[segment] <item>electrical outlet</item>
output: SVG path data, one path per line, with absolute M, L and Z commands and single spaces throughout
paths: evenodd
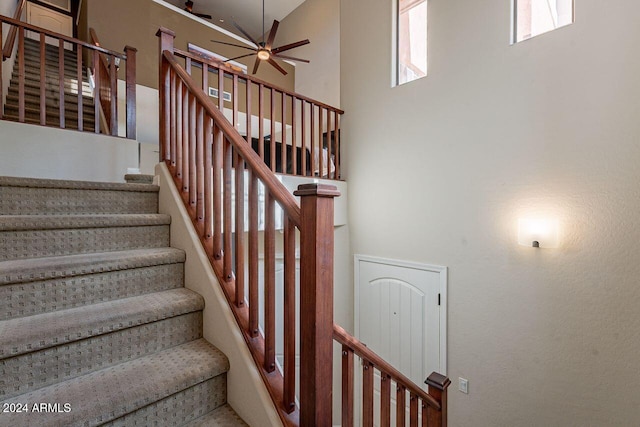
M 461 377 L 459 377 L 459 387 L 458 385 L 459 391 L 460 391 L 466 394 L 468 394 L 468 380 Z

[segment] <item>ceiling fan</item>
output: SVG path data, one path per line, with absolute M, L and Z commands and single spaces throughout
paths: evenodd
M 211 20 L 212 16 L 208 14 L 205 14 L 194 12 L 193 9 L 194 2 L 190 0 L 185 1 L 185 6 L 184 10 L 192 14 L 201 18 Z
M 262 61 L 266 61 L 284 75 L 289 74 L 275 59 L 285 59 L 300 62 L 309 63 L 309 60 L 294 57 L 281 54 L 284 52 L 310 43 L 311 42 L 307 39 L 273 48 L 273 44 L 280 21 L 274 20 L 266 41 L 258 42 L 247 32 L 234 21 L 234 25 L 243 35 L 255 45 L 254 48 L 241 45 L 220 41 L 212 40 L 212 42 L 228 45 L 253 51 L 250 53 L 238 56 L 227 60 L 227 62 L 254 55 L 257 55 L 252 74 L 256 73 Z M 263 34 L 265 34 L 264 27 L 264 0 L 263 1 Z

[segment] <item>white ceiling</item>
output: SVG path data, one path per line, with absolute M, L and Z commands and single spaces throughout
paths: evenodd
M 243 37 L 239 31 L 233 26 L 233 20 L 257 40 L 262 37 L 263 31 L 263 19 L 262 12 L 263 0 L 194 0 L 193 12 L 202 13 L 212 15 L 213 19 L 210 22 Z M 281 21 L 291 12 L 304 2 L 304 0 L 264 0 L 265 16 L 264 31 L 268 33 L 274 19 Z M 180 8 L 184 8 L 184 0 L 163 0 Z

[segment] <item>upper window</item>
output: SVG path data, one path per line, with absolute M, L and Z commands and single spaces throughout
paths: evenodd
M 427 0 L 397 0 L 397 14 L 396 37 L 397 43 L 396 78 L 396 84 L 403 84 L 425 76 L 427 73 Z
M 572 23 L 574 14 L 573 11 L 573 0 L 513 0 L 513 44 Z

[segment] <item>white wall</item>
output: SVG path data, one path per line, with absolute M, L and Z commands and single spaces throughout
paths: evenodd
M 6 121 L 0 121 L 0 175 L 39 178 L 117 182 L 124 182 L 124 176 L 130 168 L 138 168 L 138 145 L 137 141 L 88 133 Z
M 340 107 L 340 0 L 307 0 L 281 21 L 274 46 L 278 46 L 306 39 L 310 39 L 310 44 L 305 46 L 288 51 L 283 54 L 310 60 L 309 64 L 301 62 L 296 63 L 295 92 L 335 107 Z
M 452 379 L 449 413 L 450 426 L 599 425 L 636 425 L 640 419 L 640 297 L 639 226 L 640 198 L 640 58 L 638 54 L 640 3 L 634 0 L 576 2 L 576 23 L 510 47 L 509 42 L 510 14 L 508 1 L 447 0 L 429 2 L 429 77 L 391 89 L 391 0 L 353 0 L 341 2 L 341 42 L 343 133 L 348 160 L 349 202 L 352 252 L 449 266 L 448 374 Z M 560 249 L 534 249 L 516 245 L 517 218 L 537 213 L 558 217 L 563 229 Z M 469 395 L 457 392 L 457 377 L 469 378 Z

